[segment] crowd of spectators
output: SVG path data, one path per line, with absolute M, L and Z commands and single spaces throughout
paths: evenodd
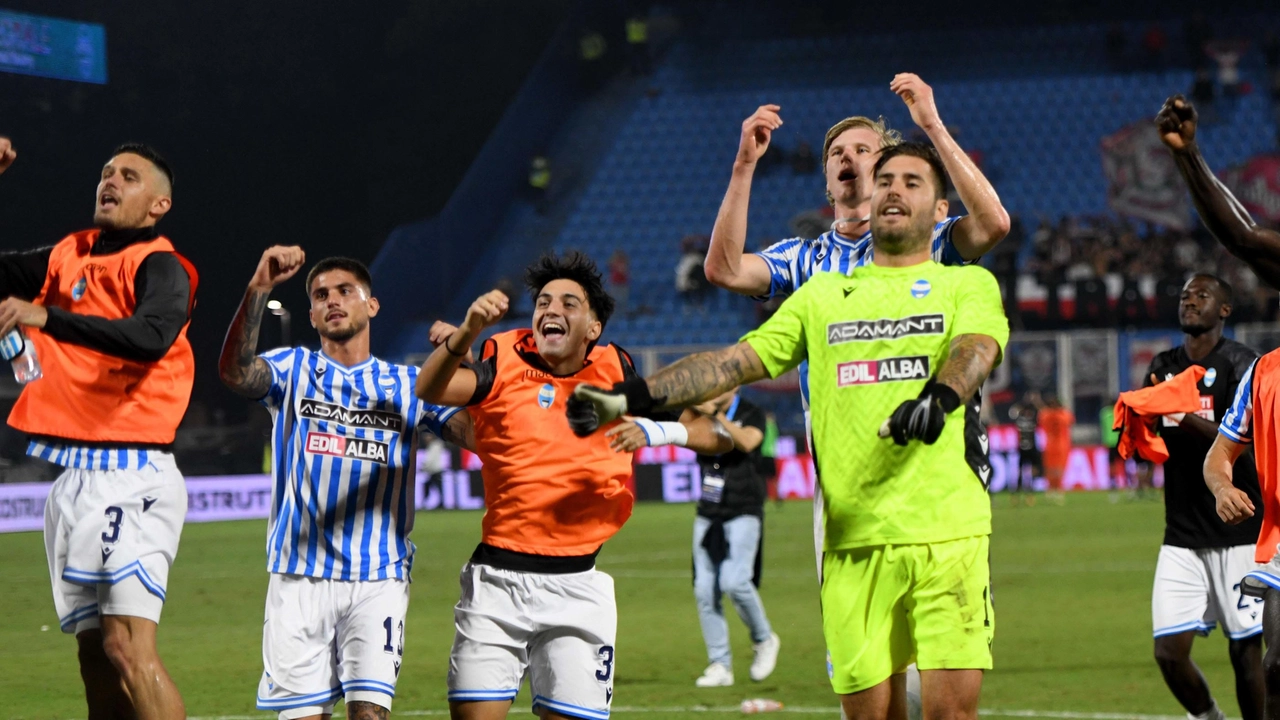
M 1019 312 L 1010 312 L 1011 320 L 1030 330 L 1088 326 L 1125 328 L 1163 326 L 1176 322 L 1176 309 L 1182 285 L 1190 275 L 1201 271 L 1215 274 L 1231 283 L 1236 293 L 1231 322 L 1273 321 L 1277 313 L 1277 293 L 1260 284 L 1251 270 L 1223 249 L 1198 224 L 1187 230 L 1164 228 L 1107 216 L 1063 218 L 1056 222 L 1043 221 L 1024 240 L 1019 230 L 1002 257 L 997 257 L 993 268 Z M 1021 295 L 1032 289 L 1045 301 L 1034 311 L 1027 311 Z M 1062 309 L 1065 287 L 1074 288 L 1075 312 L 1070 314 Z

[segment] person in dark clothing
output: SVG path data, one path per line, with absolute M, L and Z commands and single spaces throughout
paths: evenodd
M 1009 484 L 1012 505 L 1016 507 L 1021 499 L 1029 507 L 1035 505 L 1034 480 L 1043 474 L 1043 468 L 1040 449 L 1037 440 L 1039 394 L 1029 391 L 1021 401 L 1009 408 L 1009 417 L 1018 429 L 1018 446 L 1019 460 L 1016 477 Z
M 750 678 L 758 682 L 766 679 L 775 667 L 780 641 L 770 625 L 756 586 L 762 541 L 762 525 L 767 479 L 761 472 L 760 451 L 767 423 L 764 411 L 741 397 L 735 389 L 695 408 L 697 412 L 716 418 L 733 439 L 734 450 L 718 456 L 698 455 L 702 481 L 693 538 L 695 595 L 710 664 L 696 683 L 701 688 L 733 685 L 730 642 L 721 596 L 727 595 L 750 630 L 755 652 Z
M 1237 700 L 1244 720 L 1261 720 L 1265 694 L 1262 666 L 1262 599 L 1243 596 L 1240 581 L 1253 568 L 1254 544 L 1261 528 L 1261 513 L 1237 525 L 1225 525 L 1216 514 L 1216 499 L 1205 483 L 1203 469 L 1205 457 L 1218 433 L 1218 426 L 1244 376 L 1258 355 L 1251 349 L 1222 335 L 1225 319 L 1231 314 L 1232 290 L 1229 284 L 1213 275 L 1197 274 L 1183 286 L 1179 311 L 1180 327 L 1184 334 L 1184 344 L 1156 356 L 1149 365 L 1146 386 L 1167 380 L 1194 365 L 1207 369 L 1199 385 L 1200 411 L 1163 417 L 1157 426 L 1170 451 L 1164 466 L 1166 528 L 1156 570 L 1152 604 L 1156 660 L 1169 687 L 1192 719 L 1220 720 L 1224 715 L 1212 696 L 1206 680 L 1189 655 L 1195 634 L 1206 634 L 1220 622 L 1229 641 L 1229 654 L 1235 672 Z M 1236 486 L 1245 491 L 1260 509 L 1262 502 L 1252 455 L 1240 458 L 1234 468 Z

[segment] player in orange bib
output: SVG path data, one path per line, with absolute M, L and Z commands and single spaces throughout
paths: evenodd
M 593 262 L 578 252 L 560 258 L 545 256 L 527 270 L 526 282 L 535 302 L 532 328 L 498 333 L 484 343 L 480 362 L 459 367 L 478 335 L 505 315 L 510 301 L 497 290 L 475 300 L 460 328 L 433 336 L 439 345 L 424 364 L 416 385 L 417 396 L 429 402 L 467 407 L 474 424 L 475 449 L 482 461 L 486 509 L 481 542 L 461 573 L 462 596 L 455 609 L 456 632 L 448 680 L 451 715 L 455 720 L 489 720 L 505 718 L 525 676 L 529 675 L 534 710 L 540 717 L 607 720 L 612 699 L 616 613 L 612 578 L 594 567 L 600 548 L 630 517 L 634 499 L 626 484 L 633 471 L 631 453 L 615 451 L 605 433 L 579 439 L 568 426 L 566 411 L 573 387 L 582 382 L 607 387 L 638 376 L 629 355 L 617 345 L 597 345 L 614 305 Z M 682 423 L 676 416 L 637 418 L 652 445 L 679 444 L 709 455 L 729 451 L 733 442 L 714 419 L 690 413 Z
M 172 207 L 172 174 L 166 162 L 146 145 L 131 144 L 118 147 L 100 172 L 92 228 L 73 233 L 50 247 L 0 255 L 0 335 L 5 359 L 27 347 L 34 347 L 44 375 L 27 381 L 7 420 L 10 426 L 32 438 L 26 453 L 62 467 L 45 504 L 45 543 L 59 625 L 64 633 L 75 635 L 89 718 L 125 717 L 152 720 L 186 718 L 183 700 L 156 652 L 156 634 L 187 508 L 186 485 L 171 453 L 176 430 L 186 410 L 194 379 L 194 357 L 186 335 L 198 283 L 196 270 L 155 227 Z M 8 140 L 0 137 L 0 174 L 14 159 Z

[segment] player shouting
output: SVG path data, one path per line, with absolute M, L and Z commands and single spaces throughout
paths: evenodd
M 156 634 L 187 508 L 186 485 L 171 452 L 176 430 L 187 408 L 194 379 L 194 358 L 186 333 L 198 281 L 195 269 L 155 227 L 172 207 L 172 174 L 167 163 L 152 149 L 139 143 L 119 146 L 100 173 L 92 229 L 75 233 L 49 247 L 0 257 L 0 338 L 20 325 L 38 354 L 44 377 L 26 384 L 8 419 L 10 426 L 33 436 L 27 453 L 63 467 L 45 505 L 45 537 L 55 605 L 63 632 L 75 634 L 90 718 L 136 717 L 141 720 L 185 718 L 185 707 L 156 650 Z M 0 173 L 17 157 L 7 139 L 0 138 Z
M 260 326 L 270 291 L 300 271 L 306 258 L 302 248 L 275 246 L 263 254 L 224 342 L 219 368 L 223 382 L 238 394 L 261 402 L 272 413 L 273 499 L 267 537 L 269 581 L 263 633 L 264 672 L 258 685 L 257 708 L 278 711 L 282 720 L 329 717 L 338 698 L 344 698 L 349 720 L 385 720 L 389 714 L 404 651 L 405 616 L 415 547 L 408 537 L 414 525 L 414 468 L 419 427 L 465 447 L 469 425 L 466 413 L 421 402 L 412 394 L 418 369 L 389 363 L 370 355 L 370 322 L 380 309 L 365 265 L 349 258 L 324 258 L 307 275 L 311 323 L 320 335 L 320 351 L 287 347 L 256 355 Z
M 561 258 L 545 256 L 527 269 L 526 282 L 535 303 L 532 327 L 500 333 L 485 341 L 480 361 L 463 368 L 459 364 L 482 331 L 502 318 L 509 306 L 508 297 L 495 290 L 475 300 L 460 327 L 445 336 L 424 364 L 416 386 L 418 396 L 430 402 L 467 406 L 474 423 L 475 450 L 481 459 L 486 509 L 481 542 L 461 572 L 462 595 L 455 609 L 456 632 L 448 680 L 451 717 L 460 720 L 505 718 L 525 674 L 529 676 L 535 712 L 545 718 L 608 719 L 614 680 L 616 612 L 612 577 L 595 569 L 595 559 L 603 544 L 618 531 L 632 513 L 633 497 L 625 485 L 632 472 L 631 454 L 613 450 L 607 437 L 575 438 L 564 418 L 571 389 L 580 382 L 609 385 L 637 376 L 630 357 L 618 346 L 597 344 L 614 306 L 592 261 L 577 252 Z M 714 419 L 702 417 L 685 425 L 663 414 L 643 421 L 655 443 L 679 444 L 709 455 L 731 450 L 733 442 Z
M 731 348 L 687 357 L 645 380 L 621 382 L 609 392 L 581 385 L 574 394 L 591 402 L 593 412 L 574 419 L 583 433 L 623 413 L 684 406 L 712 397 L 739 384 L 776 376 L 809 359 L 813 445 L 826 491 L 821 598 L 824 634 L 831 657 L 831 681 L 847 716 L 855 720 L 906 717 L 905 670 L 914 660 L 920 668 L 925 713 L 937 717 L 975 718 L 983 671 L 990 667 L 994 624 L 989 591 L 988 541 L 991 511 L 985 484 L 991 470 L 980 440 L 981 427 L 964 408 L 998 361 L 1009 333 L 997 284 L 989 272 L 977 267 L 947 267 L 931 261 L 931 230 L 946 214 L 945 171 L 934 150 L 914 143 L 886 149 L 876 163 L 872 210 L 873 262 L 844 274 L 822 273 L 809 280 L 765 324 Z

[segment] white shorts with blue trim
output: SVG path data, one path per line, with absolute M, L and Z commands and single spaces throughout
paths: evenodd
M 409 581 L 393 579 L 374 581 L 344 581 L 272 573 L 268 585 L 263 636 L 264 671 L 257 692 L 257 709 L 278 711 L 281 718 L 297 718 L 331 713 L 337 700 L 369 702 L 390 710 L 403 657 L 405 617 L 409 600 Z
M 1262 633 L 1262 599 L 1245 596 L 1240 590 L 1244 575 L 1255 567 L 1253 544 L 1221 548 L 1193 549 L 1163 545 L 1160 550 L 1156 571 L 1152 598 L 1153 636 L 1159 637 L 1192 631 L 1206 636 L 1217 624 L 1222 623 L 1224 633 L 1231 639 L 1241 639 Z
M 170 453 L 150 452 L 147 464 L 139 469 L 98 470 L 66 468 L 53 485 L 45 508 L 45 542 L 56 609 L 62 631 L 73 635 L 100 626 L 100 615 L 135 616 L 159 623 L 166 592 L 169 570 L 176 556 L 187 507 L 186 484 Z
M 467 563 L 460 574 L 461 597 L 455 608 L 455 635 L 448 676 L 448 698 L 450 702 L 513 701 L 525 676 L 529 678 L 534 713 L 542 707 L 567 717 L 595 720 L 609 719 L 613 690 L 617 617 L 613 580 L 609 575 L 594 569 L 579 573 L 557 574 L 526 573 Z

